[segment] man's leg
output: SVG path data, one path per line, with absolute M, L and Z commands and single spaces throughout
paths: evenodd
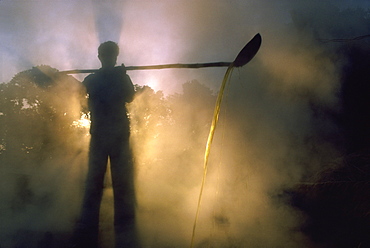
M 112 180 L 114 197 L 114 222 L 115 230 L 116 248 L 131 247 L 129 248 L 139 247 L 136 230 L 135 219 L 135 211 L 136 201 L 134 185 L 134 169 L 133 160 L 128 137 L 117 137 L 115 148 L 110 155 Z
M 92 135 L 90 143 L 89 159 L 88 172 L 86 180 L 85 192 L 82 206 L 81 217 L 76 229 L 75 235 L 78 245 L 77 247 L 88 247 L 90 248 L 98 246 L 99 218 L 100 207 L 102 198 L 104 178 L 107 164 L 108 156 L 105 143 L 103 137 Z

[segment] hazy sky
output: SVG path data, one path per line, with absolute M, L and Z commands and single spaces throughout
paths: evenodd
M 61 70 L 89 68 L 98 68 L 100 64 L 96 57 L 98 45 L 103 41 L 112 40 L 119 43 L 122 51 L 117 62 L 129 65 L 144 65 L 168 63 L 188 63 L 222 61 L 232 61 L 243 46 L 257 33 L 281 24 L 290 22 L 289 11 L 293 8 L 308 5 L 320 5 L 322 1 L 226 0 L 163 0 L 151 1 L 147 0 L 105 1 L 88 0 L 84 1 L 31 0 L 27 1 L 15 0 L 0 0 L 0 82 L 8 82 L 17 72 L 28 69 L 36 65 L 45 64 Z M 170 93 L 181 89 L 181 84 L 191 80 L 196 79 L 208 85 L 218 85 L 225 70 L 218 68 L 216 69 L 185 70 L 137 71 L 129 73 L 136 84 L 148 84 L 155 89 Z M 370 7 L 370 2 L 365 0 L 340 0 L 331 2 L 340 7 Z M 80 75 L 80 80 L 86 75 Z

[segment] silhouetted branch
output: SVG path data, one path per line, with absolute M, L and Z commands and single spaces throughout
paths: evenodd
M 366 35 L 358 36 L 357 37 L 346 39 L 320 39 L 318 40 L 325 43 L 332 42 L 349 42 L 356 41 L 368 38 L 370 38 L 370 34 Z

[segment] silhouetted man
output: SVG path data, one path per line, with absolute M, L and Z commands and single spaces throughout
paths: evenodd
M 98 242 L 99 220 L 99 214 L 103 191 L 103 184 L 107 166 L 108 158 L 110 159 L 112 180 L 114 199 L 114 222 L 116 243 L 116 247 L 137 247 L 137 241 L 135 229 L 135 195 L 133 181 L 133 167 L 131 151 L 129 145 L 130 127 L 125 104 L 132 101 L 135 93 L 133 85 L 130 78 L 126 73 L 124 66 L 115 67 L 119 50 L 118 45 L 112 41 L 108 41 L 101 44 L 98 49 L 98 57 L 101 62 L 102 66 L 99 71 L 86 77 L 83 82 L 86 88 L 88 96 L 88 103 L 91 116 L 91 126 L 90 130 L 91 136 L 89 156 L 89 165 L 81 214 L 81 218 L 78 224 L 75 234 L 75 239 L 76 247 L 97 247 Z

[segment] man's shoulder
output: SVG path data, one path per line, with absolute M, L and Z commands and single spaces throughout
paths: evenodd
M 85 81 L 91 80 L 96 77 L 95 73 L 91 74 L 90 74 L 84 78 L 84 82 Z
M 85 85 L 86 85 L 92 82 L 96 77 L 95 72 L 94 74 L 90 74 L 84 78 L 83 82 L 81 82 Z
M 113 68 L 113 73 L 117 75 L 122 77 L 127 76 L 126 71 L 127 70 L 123 67 L 121 66 L 117 66 Z

